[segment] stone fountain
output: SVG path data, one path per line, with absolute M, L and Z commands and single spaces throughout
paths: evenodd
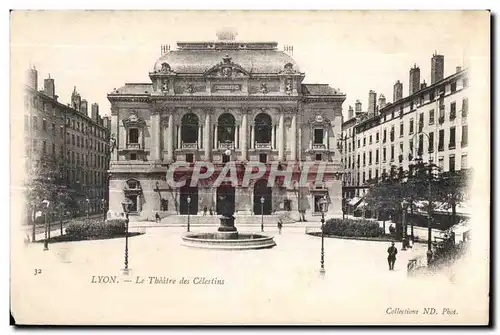
M 238 250 L 261 249 L 274 247 L 276 244 L 271 236 L 251 233 L 239 233 L 234 225 L 235 219 L 226 198 L 223 196 L 218 198 L 222 212 L 220 219 L 220 225 L 218 228 L 217 232 L 209 233 L 204 232 L 198 233 L 194 232 L 184 234 L 182 238 L 182 245 L 190 247 L 223 250 Z

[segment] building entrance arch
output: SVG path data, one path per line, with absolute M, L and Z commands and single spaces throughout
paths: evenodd
M 188 180 L 185 185 L 180 188 L 179 214 L 187 216 L 188 212 L 192 215 L 196 215 L 198 211 L 198 188 L 189 186 L 192 181 Z M 189 196 L 191 200 L 189 207 L 187 199 Z
M 233 215 L 235 211 L 235 188 L 230 185 L 223 184 L 217 187 L 216 194 L 216 210 L 217 214 L 229 214 L 222 212 L 227 211 Z M 227 209 L 222 207 L 227 206 Z
M 272 212 L 272 188 L 267 186 L 267 180 L 261 179 L 256 182 L 254 186 L 253 205 L 253 211 L 255 215 L 270 215 Z M 264 198 L 264 204 L 261 203 L 261 198 Z

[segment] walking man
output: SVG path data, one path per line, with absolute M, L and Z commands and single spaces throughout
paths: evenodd
M 279 234 L 281 234 L 282 228 L 282 223 L 281 219 L 278 219 L 278 224 L 277 224 L 279 232 Z
M 208 211 L 206 204 L 203 208 L 203 216 L 206 216 L 207 215 L 207 211 Z
M 388 253 L 388 258 L 389 270 L 394 270 L 394 265 L 396 260 L 397 250 L 397 249 L 394 242 L 392 242 L 390 247 L 389 247 L 387 251 Z
M 155 217 L 156 223 L 157 223 L 161 221 L 161 218 L 158 212 L 155 213 Z

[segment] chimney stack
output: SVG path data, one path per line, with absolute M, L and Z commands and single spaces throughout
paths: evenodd
M 427 87 L 427 85 L 424 79 L 423 83 L 420 84 L 420 88 L 421 90 Z
M 375 91 L 371 90 L 369 91 L 368 108 L 368 117 L 372 117 L 375 115 L 376 107 L 376 97 L 377 95 Z
M 410 69 L 409 80 L 409 95 L 411 95 L 417 92 L 420 88 L 420 69 L 415 64 L 413 68 Z
M 352 119 L 354 116 L 354 111 L 352 106 L 349 106 L 348 111 L 348 120 Z
M 91 118 L 92 120 L 97 122 L 98 115 L 99 111 L 99 105 L 97 103 L 93 103 L 91 107 Z
M 395 102 L 403 98 L 403 85 L 399 80 L 395 83 L 394 87 L 393 96 L 393 102 Z
M 34 65 L 33 68 L 29 68 L 26 72 L 26 85 L 33 89 L 37 90 L 38 82 L 38 74 L 36 69 Z
M 362 111 L 362 105 L 360 101 L 358 100 L 360 99 L 356 100 L 355 105 L 355 112 L 358 113 L 358 112 L 361 113 Z
M 443 55 L 439 55 L 436 53 L 432 56 L 431 63 L 431 85 L 443 79 L 444 77 L 444 57 Z
M 385 107 L 386 105 L 386 99 L 384 95 L 385 94 L 380 94 L 378 101 L 378 108 L 381 109 Z
M 44 94 L 54 99 L 55 97 L 55 86 L 54 79 L 50 78 L 50 74 L 49 74 L 47 79 L 44 79 Z
M 79 94 L 78 94 L 76 90 L 76 86 L 74 86 L 74 91 L 72 92 L 71 99 L 71 106 L 72 108 L 78 110 L 76 111 L 80 111 L 81 103 L 81 98 Z
M 462 70 L 461 66 L 457 66 L 456 69 L 456 71 L 457 73 L 461 71 Z
M 81 105 L 80 112 L 85 115 L 88 115 L 88 104 L 87 100 L 83 99 L 81 102 Z

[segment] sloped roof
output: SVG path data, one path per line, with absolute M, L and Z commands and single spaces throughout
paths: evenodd
M 144 94 L 151 94 L 153 88 L 151 83 L 126 83 L 125 85 L 117 89 L 112 91 L 111 94 L 135 95 Z
M 325 95 L 331 95 L 342 94 L 342 93 L 331 87 L 327 84 L 303 84 L 302 86 L 303 92 L 304 94 L 309 95 L 316 95 L 320 96 Z
M 232 62 L 241 66 L 250 73 L 261 73 L 265 74 L 272 73 L 278 73 L 284 69 L 285 64 L 291 63 L 295 71 L 300 71 L 294 59 L 284 52 L 275 50 L 177 50 L 165 54 L 157 60 L 154 66 L 154 71 L 160 71 L 162 66 L 161 64 L 165 62 L 169 64 L 171 70 L 177 73 L 189 73 L 198 74 L 203 73 L 214 66 L 222 62 L 223 58 L 226 54 L 230 57 Z

